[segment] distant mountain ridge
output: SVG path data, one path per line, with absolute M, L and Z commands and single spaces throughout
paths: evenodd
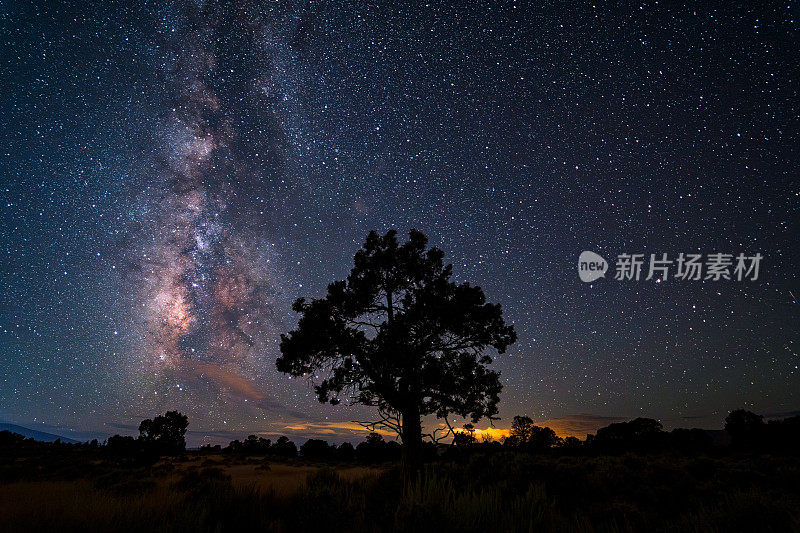
M 59 435 L 36 430 L 14 424 L 0 422 L 0 431 L 5 430 L 22 435 L 27 438 L 32 438 L 37 441 L 46 442 L 53 442 L 59 438 L 63 443 L 76 443 L 80 441 Z

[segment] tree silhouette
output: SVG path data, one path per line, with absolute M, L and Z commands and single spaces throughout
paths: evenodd
M 707 431 L 697 428 L 690 429 L 682 428 L 676 428 L 670 432 L 670 444 L 673 449 L 682 451 L 688 453 L 708 450 L 713 444 L 713 440 Z
M 738 409 L 729 413 L 725 420 L 725 429 L 731 437 L 731 442 L 734 446 L 748 448 L 752 448 L 757 446 L 763 435 L 764 431 L 764 425 L 763 416 L 743 409 Z
M 271 448 L 271 454 L 282 457 L 297 457 L 297 446 L 285 436 L 280 436 Z
M 332 459 L 336 450 L 335 446 L 329 445 L 325 440 L 317 439 L 308 439 L 300 448 L 300 454 L 303 458 L 311 460 L 319 460 L 324 461 Z
M 277 369 L 291 375 L 312 377 L 319 401 L 337 404 L 345 395 L 350 402 L 377 407 L 381 420 L 363 424 L 373 430 L 378 427 L 394 430 L 401 437 L 406 465 L 415 465 L 422 438 L 421 417 L 433 414 L 447 422 L 448 434 L 453 430 L 446 418 L 452 414 L 478 421 L 483 417 L 494 418 L 501 386 L 498 373 L 486 367 L 493 360 L 487 352 L 490 347 L 502 354 L 516 338 L 513 327 L 504 323 L 500 305 L 487 303 L 481 288 L 465 283 L 459 285 L 451 281 L 452 266 L 443 264 L 444 252 L 434 247 L 427 249 L 427 237 L 412 229 L 409 242 L 400 245 L 392 229 L 383 237 L 372 231 L 354 258 L 354 266 L 346 280 L 331 283 L 324 298 L 307 301 L 300 297 L 292 308 L 301 315 L 296 329 L 281 337 L 281 356 L 277 361 Z
M 271 440 L 251 434 L 243 441 L 235 440 L 230 442 L 226 449 L 227 452 L 235 453 L 245 455 L 266 455 L 270 454 L 272 445 Z
M 591 443 L 602 448 L 619 449 L 631 448 L 644 449 L 651 449 L 665 444 L 663 437 L 665 436 L 662 424 L 654 419 L 640 417 L 630 421 L 614 423 L 599 429 Z
M 106 450 L 109 453 L 116 456 L 134 456 L 139 450 L 139 445 L 134 437 L 130 436 L 123 436 L 116 434 L 107 439 L 105 444 Z
M 157 416 L 153 419 L 146 419 L 142 421 L 139 427 L 139 439 L 143 444 L 160 453 L 167 454 L 176 454 L 185 451 L 186 446 L 185 435 L 188 425 L 188 417 L 177 411 L 168 411 L 166 414 Z
M 475 436 L 475 427 L 471 424 L 464 424 L 463 429 L 455 431 L 452 444 L 455 446 L 459 446 L 463 447 L 476 445 L 477 439 Z
M 348 462 L 354 460 L 355 456 L 355 449 L 352 444 L 348 442 L 344 442 L 336 449 L 335 454 L 336 459 L 340 461 L 344 461 Z
M 527 416 L 515 416 L 512 422 L 509 438 L 506 439 L 506 445 L 529 450 L 539 450 L 549 448 L 560 443 L 560 439 L 551 428 L 537 426 L 533 424 L 533 420 Z
M 395 460 L 399 458 L 401 445 L 394 441 L 385 441 L 381 435 L 375 432 L 368 434 L 365 440 L 356 446 L 355 451 L 358 459 L 363 462 L 372 463 L 390 460 Z
M 510 434 L 506 442 L 513 446 L 516 446 L 526 442 L 531 438 L 532 432 L 532 428 L 534 427 L 533 420 L 527 416 L 516 415 L 513 419 L 510 431 Z

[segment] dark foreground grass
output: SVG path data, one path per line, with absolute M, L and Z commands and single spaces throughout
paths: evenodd
M 234 483 L 223 466 L 123 468 L 92 464 L 68 479 L 41 473 L 0 483 L 0 528 L 4 531 L 299 531 L 467 531 L 800 531 L 800 460 L 790 457 L 752 456 L 699 457 L 622 455 L 593 457 L 541 456 L 497 452 L 428 465 L 415 483 L 403 488 L 397 468 L 345 480 L 334 468 L 297 467 L 306 480 L 289 493 Z

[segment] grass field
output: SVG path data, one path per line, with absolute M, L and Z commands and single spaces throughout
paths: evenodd
M 0 518 L 3 531 L 417 531 L 800 531 L 800 459 L 766 456 L 683 457 L 674 455 L 564 456 L 503 453 L 474 455 L 428 465 L 415 484 L 403 487 L 396 465 L 308 464 L 299 460 L 269 461 L 259 457 L 235 458 L 223 454 L 205 455 L 189 453 L 185 459 L 161 461 L 151 466 L 120 466 L 87 456 L 12 459 L 0 467 Z

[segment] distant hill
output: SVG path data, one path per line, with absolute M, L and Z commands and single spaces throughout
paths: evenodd
M 27 438 L 32 438 L 37 441 L 46 442 L 52 442 L 60 438 L 62 443 L 77 443 L 79 441 L 54 434 L 31 429 L 18 425 L 0 422 L 0 431 L 6 430 L 15 433 L 22 435 Z

